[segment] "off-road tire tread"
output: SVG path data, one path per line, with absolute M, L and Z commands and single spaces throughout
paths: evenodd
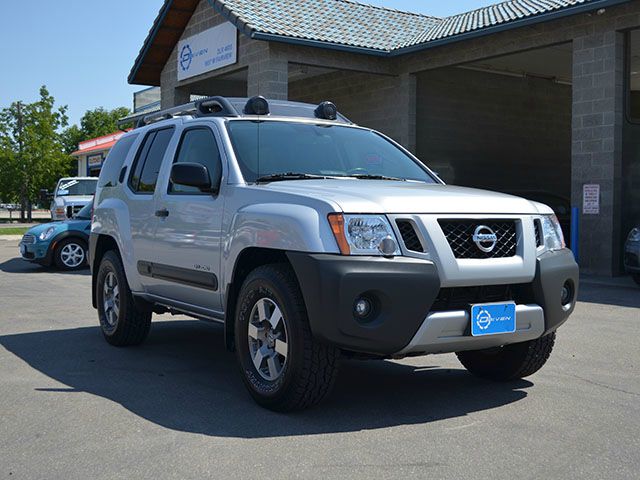
M 492 368 L 490 364 L 481 357 L 479 352 L 472 351 L 468 352 L 460 352 L 456 354 L 463 366 L 471 373 L 480 377 L 501 381 L 509 381 L 524 378 L 532 375 L 542 368 L 549 359 L 555 343 L 556 334 L 554 332 L 540 338 L 519 344 L 505 346 L 503 351 L 494 358 L 495 364 L 501 366 Z
M 114 346 L 122 347 L 139 345 L 145 340 L 150 330 L 152 315 L 151 311 L 142 310 L 137 307 L 129 287 L 121 260 L 118 254 L 114 251 L 108 251 L 103 258 L 101 262 L 108 261 L 114 266 L 118 279 L 118 285 L 121 290 L 120 295 L 122 310 L 122 317 L 118 321 L 118 325 L 116 331 L 113 335 L 104 335 L 107 342 Z
M 303 344 L 303 361 L 302 370 L 298 378 L 294 379 L 295 384 L 286 397 L 278 405 L 264 405 L 271 409 L 282 412 L 286 412 L 306 409 L 316 405 L 326 398 L 334 386 L 338 371 L 340 355 L 339 349 L 320 342 L 314 338 L 310 328 L 305 303 L 296 277 L 290 266 L 286 264 L 269 264 L 257 268 L 246 278 L 245 285 L 258 278 L 265 278 L 276 284 L 283 286 L 293 306 L 294 316 L 299 322 L 299 326 L 302 330 Z

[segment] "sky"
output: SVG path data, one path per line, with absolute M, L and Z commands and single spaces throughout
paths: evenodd
M 0 109 L 17 100 L 28 102 L 36 100 L 40 85 L 46 85 L 59 105 L 67 105 L 70 124 L 77 123 L 85 111 L 101 106 L 110 109 L 121 106 L 132 108 L 132 93 L 145 87 L 128 85 L 127 76 L 164 0 L 58 0 L 54 2 L 47 0 L 9 1 L 4 0 L 0 4 L 0 56 L 2 63 L 0 70 Z M 403 10 L 425 13 L 435 16 L 445 16 L 470 10 L 494 3 L 498 0 L 364 0 L 364 2 Z

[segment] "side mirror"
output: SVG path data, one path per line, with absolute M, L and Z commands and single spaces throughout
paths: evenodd
M 172 166 L 170 179 L 172 183 L 179 185 L 194 187 L 199 189 L 200 191 L 210 193 L 217 193 L 219 188 L 217 184 L 213 186 L 208 170 L 204 165 L 197 163 L 177 163 Z

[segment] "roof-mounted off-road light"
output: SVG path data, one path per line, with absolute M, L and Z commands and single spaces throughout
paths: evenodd
M 318 105 L 318 106 L 315 110 L 315 114 L 317 118 L 329 120 L 337 120 L 337 108 L 332 102 L 326 101 Z
M 219 101 L 211 99 L 213 100 L 204 100 L 197 103 L 196 105 L 199 112 L 204 115 L 210 115 L 222 112 L 223 111 L 223 107 Z
M 244 108 L 244 113 L 248 115 L 268 115 L 270 112 L 268 101 L 262 96 L 254 96 L 248 100 Z

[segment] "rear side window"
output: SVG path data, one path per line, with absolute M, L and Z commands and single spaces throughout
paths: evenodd
M 144 193 L 148 194 L 154 192 L 162 162 L 168 145 L 174 132 L 173 127 L 154 131 L 147 134 L 135 160 L 129 182 L 130 188 L 137 193 Z
M 112 187 L 117 184 L 120 171 L 125 160 L 128 155 L 130 150 L 138 135 L 130 135 L 120 139 L 110 151 L 105 161 L 100 173 L 99 182 L 99 187 Z
M 198 163 L 206 166 L 212 179 L 216 178 L 216 174 L 221 171 L 221 160 L 218 146 L 212 131 L 205 127 L 186 130 L 182 137 L 176 158 L 175 163 Z M 170 183 L 169 188 L 169 193 L 182 194 L 203 194 L 198 188 Z

